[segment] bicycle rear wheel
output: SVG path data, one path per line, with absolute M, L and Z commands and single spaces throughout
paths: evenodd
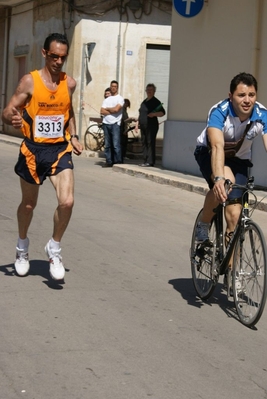
M 232 276 L 233 295 L 237 313 L 241 322 L 248 327 L 254 326 L 259 320 L 263 312 L 266 300 L 266 287 L 267 277 L 266 268 L 267 254 L 266 243 L 262 232 L 259 226 L 252 221 L 249 221 L 243 232 L 242 231 L 236 244 L 233 261 L 233 271 Z
M 101 150 L 104 145 L 104 132 L 102 128 L 102 127 L 97 124 L 96 124 L 89 126 L 89 127 L 86 131 L 84 138 L 85 149 L 93 151 L 96 151 Z
M 214 277 L 212 271 L 215 267 L 216 248 L 217 236 L 215 218 L 212 220 L 209 233 L 210 242 L 206 243 L 198 244 L 195 239 L 196 231 L 196 227 L 202 213 L 202 209 L 198 215 L 196 219 L 192 235 L 191 245 L 190 252 L 191 270 L 193 281 L 194 286 L 197 293 L 200 298 L 204 300 L 209 298 L 212 294 L 215 288 L 218 279 Z

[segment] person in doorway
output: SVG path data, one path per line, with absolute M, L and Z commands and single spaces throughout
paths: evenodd
M 207 124 L 205 128 L 197 139 L 197 145 L 194 154 L 202 174 L 208 184 L 210 189 L 205 198 L 203 212 L 199 223 L 196 230 L 196 241 L 200 243 L 205 242 L 209 240 L 209 229 L 211 220 L 214 214 L 213 211 L 219 203 L 226 202 L 225 213 L 226 222 L 225 243 L 228 244 L 230 240 L 240 215 L 242 198 L 242 191 L 237 189 L 233 189 L 228 196 L 225 190 L 225 180 L 229 179 L 232 183 L 236 183 L 242 185 L 246 184 L 248 173 L 248 168 L 252 167 L 251 158 L 251 148 L 254 138 L 259 134 L 263 135 L 263 143 L 267 151 L 267 109 L 257 101 L 257 81 L 251 74 L 243 72 L 235 76 L 230 83 L 230 90 L 228 98 L 219 102 L 211 108 L 208 115 Z M 237 141 L 240 140 L 241 146 L 233 157 L 226 157 L 224 148 L 225 142 Z
M 110 83 L 111 96 L 104 99 L 100 112 L 101 115 L 103 115 L 103 126 L 105 141 L 105 150 L 106 162 L 105 167 L 111 167 L 115 164 L 122 163 L 121 147 L 120 138 L 120 127 L 122 116 L 122 109 L 124 102 L 123 98 L 118 93 L 118 82 L 114 80 Z
M 72 151 L 77 155 L 81 154 L 83 148 L 76 134 L 75 120 L 72 105 L 72 95 L 76 86 L 76 81 L 61 70 L 68 55 L 69 45 L 66 36 L 58 33 L 54 33 L 46 37 L 42 51 L 42 55 L 45 61 L 45 65 L 42 69 L 33 71 L 23 76 L 2 115 L 3 122 L 21 130 L 24 136 L 20 149 L 18 161 L 15 166 L 15 171 L 20 178 L 20 183 L 22 194 L 22 199 L 17 212 L 19 235 L 16 250 L 15 270 L 20 277 L 28 274 L 30 267 L 28 252 L 29 248 L 28 231 L 38 199 L 39 187 L 48 176 L 55 189 L 58 203 L 54 215 L 54 224 L 52 236 L 45 246 L 45 251 L 49 260 L 51 277 L 56 280 L 62 280 L 66 272 L 62 262 L 60 242 L 69 222 L 74 202 L 73 194 L 74 188 Z
M 165 111 L 161 102 L 155 97 L 156 87 L 154 84 L 150 83 L 146 85 L 146 93 L 147 97 L 141 104 L 139 111 L 139 115 L 138 122 L 140 128 L 141 134 L 141 140 L 142 144 L 143 152 L 144 163 L 139 166 L 145 167 L 150 166 L 154 166 L 156 158 L 156 137 L 158 132 L 159 126 L 158 117 L 161 117 L 165 115 Z

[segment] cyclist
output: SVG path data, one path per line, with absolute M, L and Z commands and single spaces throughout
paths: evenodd
M 254 76 L 248 73 L 243 72 L 235 76 L 230 83 L 230 92 L 228 98 L 217 103 L 210 109 L 207 120 L 207 124 L 205 128 L 197 139 L 197 145 L 194 154 L 203 176 L 206 180 L 210 189 L 205 198 L 203 210 L 201 218 L 196 230 L 196 241 L 200 243 L 208 241 L 208 237 L 210 223 L 213 216 L 213 210 L 218 204 L 227 201 L 227 196 L 224 185 L 225 179 L 229 179 L 233 183 L 241 184 L 242 185 L 246 183 L 248 174 L 248 168 L 254 166 L 251 162 L 251 148 L 253 140 L 257 135 L 262 134 L 265 148 L 267 151 L 267 110 L 263 105 L 256 101 L 257 95 L 257 82 Z M 225 214 L 226 222 L 225 243 L 228 244 L 239 217 L 241 208 L 241 190 L 233 189 L 229 194 Z M 241 147 L 233 157 L 225 157 L 224 146 L 225 142 L 233 141 L 237 141 L 245 134 Z

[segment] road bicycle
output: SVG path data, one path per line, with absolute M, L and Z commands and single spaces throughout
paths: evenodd
M 85 149 L 87 150 L 96 151 L 100 151 L 104 149 L 104 135 L 103 126 L 102 122 L 98 122 L 89 126 L 86 131 L 84 137 L 84 141 Z M 129 126 L 129 127 L 125 133 L 127 136 L 130 131 L 132 135 L 133 136 L 129 137 L 128 138 L 127 145 L 134 142 L 138 142 L 138 138 L 137 133 L 133 130 L 135 129 L 135 125 L 131 125 L 133 126 Z
M 226 180 L 225 185 L 226 189 L 233 188 L 238 188 L 243 191 L 242 200 L 242 208 L 238 222 L 226 249 L 224 246 L 223 211 L 225 204 L 219 204 L 214 211 L 215 214 L 210 225 L 209 234 L 209 240 L 200 244 L 196 242 L 196 227 L 201 215 L 202 209 L 199 213 L 196 219 L 193 231 L 190 252 L 191 269 L 194 286 L 198 296 L 203 300 L 208 299 L 212 294 L 221 275 L 225 275 L 225 279 L 227 283 L 227 293 L 228 299 L 232 295 L 239 319 L 246 327 L 253 327 L 259 320 L 263 312 L 266 300 L 266 294 L 267 274 L 266 269 L 267 255 L 267 251 L 265 239 L 261 229 L 251 218 L 254 211 L 258 204 L 256 195 L 252 191 L 256 189 L 263 190 L 260 186 L 254 186 L 254 177 L 248 179 L 246 186 L 241 186 L 236 184 L 232 184 L 230 180 Z M 231 262 L 231 268 L 228 267 Z

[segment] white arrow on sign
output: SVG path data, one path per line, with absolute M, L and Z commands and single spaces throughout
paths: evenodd
M 181 1 L 186 1 L 186 15 L 189 15 L 190 13 L 191 4 L 192 2 L 195 3 L 195 0 L 183 0 Z

